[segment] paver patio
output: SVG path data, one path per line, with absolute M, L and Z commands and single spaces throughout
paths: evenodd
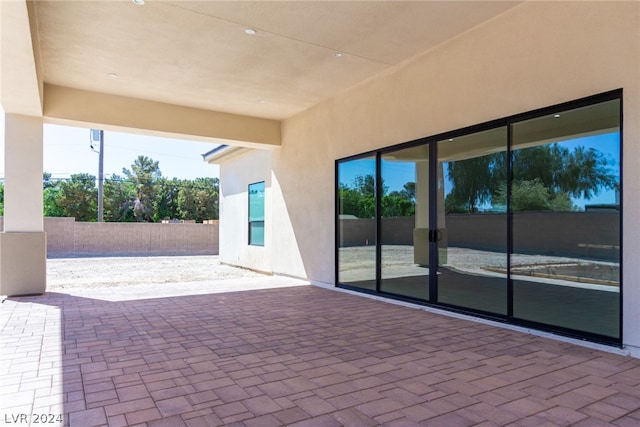
M 245 279 L 244 284 L 261 281 L 282 282 L 288 287 L 128 300 L 124 288 L 113 289 L 114 298 L 51 293 L 39 296 L 6 299 L 0 307 L 2 375 L 2 423 L 19 425 L 21 415 L 36 426 L 36 414 L 49 414 L 54 423 L 75 426 L 218 426 L 399 426 L 422 425 L 444 426 L 491 425 L 640 425 L 640 360 L 541 337 L 307 285 L 291 279 L 274 277 L 265 279 Z

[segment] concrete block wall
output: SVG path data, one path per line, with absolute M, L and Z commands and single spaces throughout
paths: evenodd
M 573 257 L 584 257 L 615 261 L 619 259 L 619 232 L 620 218 L 618 213 L 590 212 L 519 212 L 513 214 L 513 227 L 514 249 L 516 253 L 544 254 Z M 488 251 L 506 251 L 506 214 L 494 213 L 480 213 L 476 214 L 449 214 L 445 216 L 448 245 Z M 338 225 L 341 231 L 341 247 L 360 246 L 375 244 L 375 224 L 373 219 L 341 219 Z M 382 224 L 383 235 L 381 245 L 412 245 L 415 217 L 401 217 L 383 218 Z
M 172 255 L 217 255 L 219 248 L 219 221 L 210 221 L 206 224 L 186 223 L 171 224 L 149 223 L 76 222 L 74 218 L 59 218 L 45 217 L 44 222 L 44 230 L 47 234 L 47 254 L 48 258 L 83 256 L 149 256 Z M 0 226 L 3 230 L 3 218 L 0 217 Z

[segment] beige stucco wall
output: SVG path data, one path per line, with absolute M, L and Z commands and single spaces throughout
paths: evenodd
M 636 217 L 640 209 L 640 180 L 637 176 L 640 166 L 640 2 L 527 2 L 480 26 L 432 50 L 397 69 L 327 101 L 284 122 L 282 130 L 282 147 L 273 151 L 272 208 L 270 223 L 274 237 L 272 248 L 266 248 L 274 272 L 306 277 L 317 282 L 334 283 L 334 163 L 336 159 L 403 142 L 619 88 L 624 88 L 623 174 L 624 196 L 624 342 L 640 347 L 640 329 L 632 326 L 640 323 L 640 311 L 632 302 L 640 300 L 640 286 L 634 278 L 640 277 L 640 265 L 632 259 L 640 250 L 640 229 Z M 256 152 L 221 166 L 221 182 L 228 185 L 227 177 L 242 174 L 240 167 L 259 164 L 264 153 Z M 237 246 L 225 239 L 221 243 L 221 253 L 232 262 Z M 240 213 L 247 209 L 235 202 L 235 221 L 242 220 Z M 230 209 L 225 196 L 222 202 L 223 209 Z M 228 216 L 221 233 L 230 225 Z
M 251 156 L 243 155 L 228 161 L 220 171 L 220 199 L 225 201 L 220 206 L 220 220 L 222 224 L 228 222 L 228 226 L 222 227 L 220 231 L 220 248 L 224 247 L 225 251 L 220 251 L 220 261 L 230 264 L 244 266 L 255 270 L 269 273 L 273 272 L 271 263 L 272 239 L 272 202 L 273 198 L 272 193 L 271 164 L 272 151 L 257 151 Z M 265 225 L 264 246 L 248 246 L 248 184 L 265 181 Z

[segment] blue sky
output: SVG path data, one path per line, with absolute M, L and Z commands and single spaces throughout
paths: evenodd
M 137 155 L 144 155 L 158 161 L 162 175 L 168 178 L 193 179 L 199 177 L 219 177 L 219 169 L 217 165 L 212 165 L 203 161 L 202 154 L 216 147 L 214 144 L 105 131 L 104 142 L 104 172 L 107 177 L 114 173 L 122 176 L 122 167 L 130 168 Z M 85 172 L 97 176 L 99 155 L 90 149 L 89 129 L 54 125 L 44 125 L 43 137 L 44 141 L 44 171 L 51 173 L 53 178 L 67 178 L 72 174 Z M 4 178 L 4 131 L 0 135 L 0 178 Z M 100 146 L 95 144 L 96 149 Z
M 619 133 L 610 133 L 579 138 L 561 142 L 562 146 L 572 150 L 580 146 L 588 148 L 594 148 L 604 153 L 611 167 L 619 170 L 620 165 L 619 138 Z M 384 166 L 384 183 L 389 192 L 402 190 L 404 183 L 415 181 L 415 167 L 413 163 L 395 162 L 387 162 Z M 375 175 L 375 158 L 367 158 L 340 165 L 341 182 L 352 185 L 356 176 Z M 586 204 L 615 203 L 615 193 L 611 190 L 605 190 L 588 200 L 580 198 L 574 199 L 573 203 L 582 208 Z M 451 183 L 444 188 L 451 188 Z M 446 164 L 444 174 L 446 175 Z

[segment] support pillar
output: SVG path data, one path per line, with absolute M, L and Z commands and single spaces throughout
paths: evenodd
M 43 175 L 43 118 L 14 114 L 5 114 L 5 126 L 4 131 L 5 153 L 4 229 L 0 236 L 0 295 L 14 296 L 45 293 L 46 288 L 46 235 L 44 231 L 42 173 Z
M 429 241 L 428 237 L 429 233 L 429 163 L 427 158 L 426 160 L 416 162 L 416 186 L 415 227 L 413 233 L 414 259 L 414 263 L 424 267 L 429 267 Z

